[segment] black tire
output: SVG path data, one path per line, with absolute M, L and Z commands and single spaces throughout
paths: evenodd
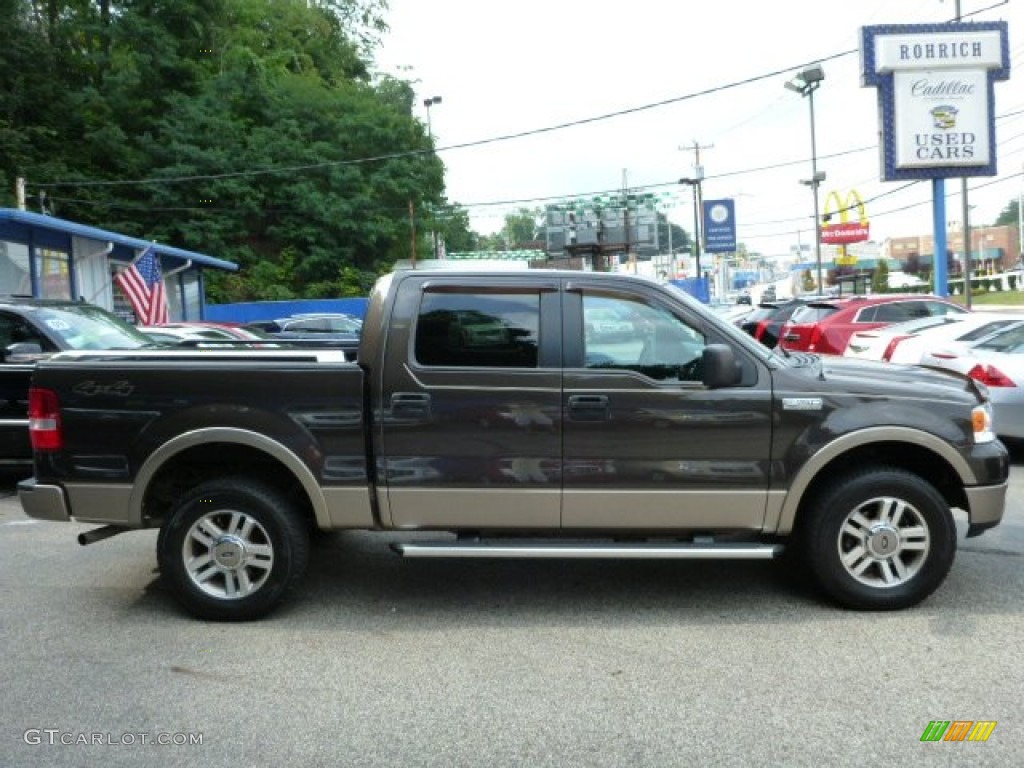
M 267 614 L 300 579 L 308 564 L 310 544 L 308 526 L 295 507 L 282 493 L 249 478 L 233 477 L 205 483 L 184 496 L 174 505 L 158 538 L 157 556 L 163 578 L 176 598 L 188 612 L 199 618 L 230 621 L 255 619 Z
M 891 610 L 909 607 L 925 599 L 941 584 L 953 564 L 956 548 L 956 527 L 948 505 L 933 486 L 918 476 L 896 468 L 875 467 L 841 477 L 815 499 L 804 523 L 802 545 L 810 572 L 821 589 L 833 600 L 843 606 L 858 609 Z

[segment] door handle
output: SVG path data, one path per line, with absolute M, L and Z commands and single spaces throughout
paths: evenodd
M 583 421 L 600 421 L 609 419 L 608 400 L 607 395 L 571 395 L 567 401 L 572 419 Z
M 429 417 L 430 413 L 431 398 L 429 394 L 423 393 L 416 393 L 396 392 L 391 395 L 390 402 L 391 415 L 398 418 L 425 419 Z

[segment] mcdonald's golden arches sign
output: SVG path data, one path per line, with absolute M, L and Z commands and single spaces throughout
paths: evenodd
M 821 230 L 821 243 L 841 245 L 865 241 L 870 238 L 869 223 L 864 204 L 857 190 L 851 189 L 843 200 L 839 191 L 834 190 L 829 193 L 825 200 Z M 856 220 L 851 220 L 850 212 L 856 210 L 858 214 Z M 838 214 L 839 222 L 831 221 Z

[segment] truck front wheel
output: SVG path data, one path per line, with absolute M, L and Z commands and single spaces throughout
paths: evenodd
M 273 489 L 247 478 L 231 478 L 205 483 L 181 498 L 171 511 L 158 540 L 158 559 L 162 574 L 175 596 L 188 612 L 199 618 L 218 620 L 245 620 L 257 618 L 269 612 L 303 574 L 309 557 L 309 534 L 304 521 L 284 495 Z
M 896 468 L 872 468 L 840 479 L 816 499 L 805 529 L 805 551 L 810 570 L 827 595 L 843 606 L 861 609 L 891 610 L 912 606 L 929 596 L 944 580 L 953 563 L 956 547 L 956 528 L 949 507 L 935 488 L 920 477 Z

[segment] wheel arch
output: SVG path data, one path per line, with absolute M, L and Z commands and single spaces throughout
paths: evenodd
M 327 528 L 330 524 L 328 505 L 315 475 L 302 459 L 283 444 L 264 435 L 243 429 L 227 427 L 212 427 L 190 431 L 176 437 L 161 446 L 148 457 L 136 475 L 129 501 L 129 508 L 134 520 L 152 520 L 164 518 L 175 493 L 208 479 L 243 474 L 254 475 L 257 468 L 262 482 L 290 493 L 300 489 L 304 499 L 296 499 L 302 509 L 320 528 Z M 202 468 L 202 458 L 216 454 L 217 464 Z
M 951 507 L 968 508 L 968 502 L 962 486 L 976 484 L 975 474 L 963 456 L 949 443 L 929 433 L 902 427 L 876 427 L 862 430 L 839 437 L 825 446 L 804 463 L 794 478 L 780 510 L 777 528 L 779 534 L 790 534 L 799 521 L 807 500 L 813 498 L 816 492 L 849 469 L 870 464 L 887 465 L 911 471 L 929 481 L 939 492 Z

